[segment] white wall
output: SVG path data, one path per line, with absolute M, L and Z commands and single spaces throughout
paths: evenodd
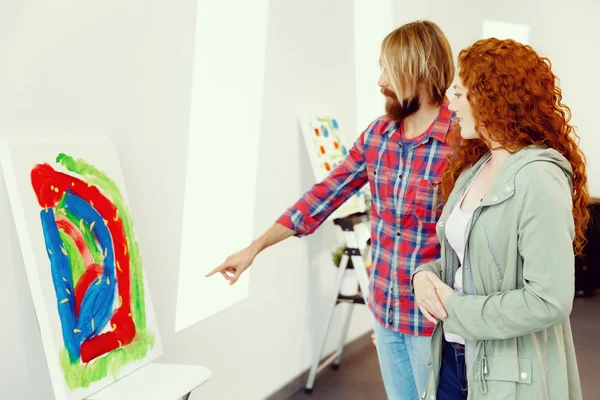
M 204 364 L 213 370 L 213 376 L 191 398 L 222 399 L 258 399 L 266 397 L 308 367 L 315 333 L 320 332 L 336 269 L 329 264 L 329 250 L 336 242 L 337 231 L 328 225 L 306 240 L 291 239 L 259 256 L 253 267 L 248 300 L 180 333 L 174 334 L 177 281 L 193 57 L 196 1 L 188 0 L 173 2 L 140 0 L 95 2 L 22 0 L 2 3 L 0 14 L 0 134 L 104 133 L 116 140 L 147 274 L 165 349 L 163 361 Z M 277 1 L 271 1 L 256 206 L 256 235 L 268 227 L 276 217 L 314 182 L 296 119 L 297 110 L 335 112 L 349 133 L 356 130 L 355 117 L 353 23 L 352 3 L 342 0 Z M 0 332 L 0 398 L 46 399 L 51 389 L 35 319 L 5 193 L 0 187 L 1 248 L 3 278 L 0 282 L 2 328 Z M 363 307 L 353 318 L 349 340 L 370 330 L 371 317 Z M 244 121 L 235 120 L 235 97 L 230 98 L 231 122 L 243 127 Z M 223 215 L 223 221 L 235 229 L 234 215 Z M 333 334 L 339 331 L 341 309 L 337 311 Z M 221 78 L 224 91 L 229 89 L 227 76 Z M 334 340 L 330 340 L 327 349 L 333 350 Z
M 567 3 L 559 0 L 531 0 L 522 2 L 515 0 L 499 2 L 471 0 L 413 2 L 405 0 L 394 2 L 393 12 L 395 25 L 418 19 L 429 19 L 437 23 L 449 38 L 455 58 L 461 50 L 481 38 L 483 21 L 487 19 L 530 25 L 530 37 L 529 44 L 541 54 L 547 56 L 553 64 L 553 71 L 560 79 L 563 92 L 563 102 L 570 107 L 573 114 L 572 122 L 578 129 L 582 148 L 588 159 L 589 190 L 593 196 L 600 196 L 600 136 L 597 131 L 597 110 L 596 99 L 600 89 L 600 81 L 597 77 L 597 72 L 600 68 L 600 53 L 596 50 L 600 31 L 597 18 L 600 14 L 600 3 L 586 0 L 574 0 Z

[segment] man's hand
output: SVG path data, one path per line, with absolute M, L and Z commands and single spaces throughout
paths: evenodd
M 445 319 L 447 314 L 442 302 L 439 297 L 436 288 L 435 282 L 442 282 L 434 273 L 427 271 L 423 271 L 417 273 L 413 278 L 413 283 L 416 302 L 423 315 L 430 321 L 435 324 L 438 322 L 438 319 Z
M 218 267 L 207 274 L 206 277 L 209 277 L 218 272 L 232 285 L 237 281 L 240 276 L 252 263 L 257 253 L 255 249 L 250 246 L 230 256 Z

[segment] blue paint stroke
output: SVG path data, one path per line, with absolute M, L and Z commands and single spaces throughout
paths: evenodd
M 102 218 L 98 212 L 79 196 L 67 192 L 64 201 L 64 208 L 85 221 L 88 226 L 93 222 L 95 226 L 93 230 L 101 248 L 106 249 L 106 256 L 103 263 L 103 274 L 87 290 L 83 297 L 80 308 L 79 318 L 76 317 L 76 306 L 74 286 L 72 279 L 71 266 L 66 250 L 59 233 L 53 209 L 43 209 L 40 214 L 43 232 L 51 267 L 51 274 L 57 300 L 57 305 L 62 331 L 63 341 L 71 363 L 75 363 L 80 357 L 80 345 L 87 339 L 100 333 L 109 321 L 113 311 L 113 305 L 116 294 L 116 285 L 114 255 L 112 237 Z
M 348 153 L 346 147 L 344 146 L 342 146 L 342 150 L 343 156 L 347 156 Z
M 328 138 L 327 137 L 329 136 L 329 132 L 327 128 L 326 127 L 322 125 L 321 128 L 323 132 L 324 137 Z
M 334 129 L 338 129 L 338 127 L 339 129 L 338 124 L 336 119 L 332 119 L 332 124 Z
M 41 211 L 41 218 L 42 228 L 47 248 L 47 252 L 51 265 L 51 273 L 57 300 L 57 304 L 63 335 L 63 341 L 71 362 L 78 360 L 80 356 L 80 341 L 74 330 L 77 324 L 75 310 L 76 305 L 72 280 L 70 261 L 68 257 L 64 252 L 66 251 L 58 230 L 55 219 L 53 209 L 46 209 Z
M 116 294 L 115 261 L 111 234 L 104 222 L 102 217 L 85 199 L 68 192 L 65 197 L 64 208 L 81 218 L 90 226 L 94 221 L 93 231 L 101 249 L 106 249 L 106 256 L 103 262 L 103 275 L 90 285 L 83 297 L 77 322 L 77 328 L 82 332 L 78 333 L 84 340 L 97 335 L 102 331 L 112 315 L 114 302 Z

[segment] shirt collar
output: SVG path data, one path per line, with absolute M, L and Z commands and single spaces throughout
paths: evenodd
M 442 104 L 438 115 L 436 119 L 425 134 L 423 140 L 425 142 L 432 138 L 446 144 L 447 136 L 450 130 L 454 114 L 448 107 L 449 101 L 447 97 L 445 97 Z M 390 136 L 393 132 L 399 131 L 399 123 L 391 120 L 382 133 L 382 135 Z

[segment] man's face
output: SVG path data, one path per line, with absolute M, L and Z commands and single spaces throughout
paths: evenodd
M 402 101 L 399 101 L 398 95 L 393 89 L 390 83 L 388 74 L 386 70 L 382 68 L 382 73 L 377 84 L 381 87 L 381 93 L 386 97 L 385 109 L 386 113 L 393 121 L 402 122 L 404 119 L 418 111 L 420 107 L 420 100 L 418 96 L 416 96 L 410 99 L 404 97 Z

